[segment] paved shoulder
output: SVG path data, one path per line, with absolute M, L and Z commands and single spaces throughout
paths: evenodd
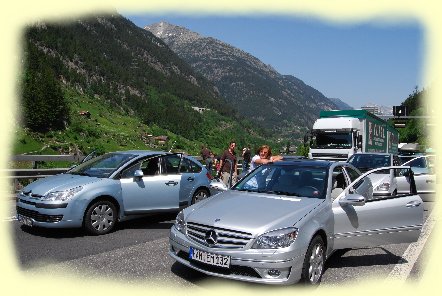
M 39 273 L 43 271 L 47 274 L 59 275 L 59 271 L 86 279 L 99 279 L 117 281 L 124 283 L 139 284 L 148 281 L 160 286 L 166 283 L 168 287 L 175 285 L 179 287 L 197 287 L 197 286 L 177 275 L 171 271 L 174 261 L 168 254 L 168 237 L 155 240 L 140 244 L 122 248 L 102 253 L 68 261 L 61 263 L 46 265 L 43 267 L 36 267 L 28 269 L 24 272 L 35 273 Z
M 402 256 L 402 258 L 390 273 L 387 280 L 392 279 L 405 281 L 409 276 L 421 253 L 431 233 L 434 226 L 435 222 L 434 212 L 432 212 L 425 222 L 423 226 L 421 234 L 417 242 L 410 244 L 409 246 Z

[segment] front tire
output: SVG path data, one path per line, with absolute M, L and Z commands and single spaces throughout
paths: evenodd
M 314 285 L 318 285 L 320 283 L 324 269 L 325 260 L 324 249 L 324 244 L 323 239 L 319 236 L 315 236 L 310 243 L 309 247 L 308 247 L 304 261 L 301 278 L 301 281 L 306 284 Z
M 90 205 L 87 210 L 85 215 L 84 222 L 84 227 L 86 231 L 90 234 L 95 235 L 100 235 L 108 233 L 113 229 L 116 223 L 117 217 L 117 211 L 115 206 L 112 202 L 105 200 L 100 200 Z
M 198 189 L 194 194 L 192 198 L 191 204 L 194 204 L 200 201 L 205 199 L 210 196 L 210 194 L 208 190 L 204 189 L 200 188 L 202 189 Z

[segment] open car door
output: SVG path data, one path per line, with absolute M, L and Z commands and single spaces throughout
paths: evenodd
M 365 173 L 355 180 L 334 200 L 332 205 L 334 216 L 334 249 L 367 247 L 390 244 L 407 243 L 416 242 L 421 232 L 423 221 L 423 203 L 421 199 L 417 194 L 412 172 L 410 167 L 395 166 L 387 168 L 402 170 L 409 170 L 409 174 L 410 184 L 408 192 L 404 192 L 393 196 L 372 196 L 362 195 L 358 193 L 358 187 L 362 184 L 366 184 L 365 180 L 372 173 L 386 168 L 378 168 Z

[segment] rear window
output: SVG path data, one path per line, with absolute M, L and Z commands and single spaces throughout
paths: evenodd
M 347 161 L 363 172 L 374 169 L 374 168 L 387 167 L 392 165 L 391 162 L 391 156 L 389 155 L 364 154 L 355 154 Z

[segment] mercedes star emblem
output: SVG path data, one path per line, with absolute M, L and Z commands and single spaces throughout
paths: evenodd
M 218 236 L 214 230 L 208 230 L 205 235 L 205 239 L 206 243 L 207 243 L 212 246 L 213 244 L 214 246 L 217 242 L 217 240 Z

